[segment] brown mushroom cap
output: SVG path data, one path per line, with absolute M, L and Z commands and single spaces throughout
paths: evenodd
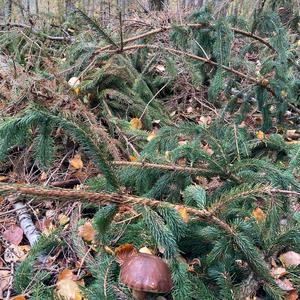
M 132 289 L 138 291 L 148 292 L 155 293 L 165 293 L 169 292 L 172 288 L 172 284 L 171 273 L 167 264 L 163 260 L 156 256 L 144 253 L 138 253 L 135 255 L 130 257 L 125 261 L 121 267 L 120 276 L 120 281 L 127 286 Z

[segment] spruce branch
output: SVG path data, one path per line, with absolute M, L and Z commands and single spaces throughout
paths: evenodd
M 124 40 L 124 44 L 127 44 L 150 36 L 170 30 L 174 27 L 172 26 L 163 26 L 165 27 L 158 28 L 130 38 Z M 251 38 L 256 40 L 260 42 L 272 50 L 275 51 L 275 50 L 268 41 L 267 41 L 263 38 L 250 32 L 245 31 L 237 28 L 232 27 L 231 30 L 235 33 L 243 35 Z M 175 26 L 186 28 L 184 27 L 186 27 L 198 29 L 201 28 L 210 28 L 213 26 L 206 23 L 200 23 L 198 24 L 188 24 L 181 25 L 179 24 Z M 104 51 L 113 48 L 111 47 L 113 46 L 109 45 L 97 49 L 95 53 L 100 53 Z

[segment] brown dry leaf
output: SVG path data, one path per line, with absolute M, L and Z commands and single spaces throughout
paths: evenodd
M 67 279 L 72 280 L 76 280 L 76 274 L 75 276 L 71 270 L 66 268 L 66 270 L 65 268 L 62 272 L 61 271 L 58 275 L 57 281 L 59 282 L 59 281 Z
M 41 232 L 47 236 L 52 233 L 55 229 L 56 228 L 51 219 L 49 218 L 44 218 L 40 221 L 38 221 L 37 226 L 37 227 Z
M 63 214 L 61 214 L 58 216 L 58 220 L 60 225 L 64 225 L 68 223 L 70 219 L 69 217 Z
M 182 167 L 186 167 L 186 165 L 187 161 L 185 157 L 181 157 L 183 158 L 176 159 L 178 160 L 176 161 L 178 165 Z
M 9 242 L 15 245 L 19 245 L 21 242 L 23 238 L 23 231 L 20 227 L 16 225 L 13 225 L 11 226 L 3 232 L 3 238 L 7 240 Z
M 0 299 L 2 299 L 3 295 L 3 291 L 4 291 L 9 287 L 10 279 L 10 271 L 6 270 L 0 270 Z
M 136 157 L 133 155 L 129 155 L 129 161 L 130 161 L 132 162 L 137 161 L 137 157 Z
M 208 126 L 210 123 L 211 125 L 212 119 L 210 116 L 201 116 L 199 119 L 198 123 L 203 125 Z
M 84 239 L 84 240 L 89 242 L 94 240 L 95 235 L 95 231 L 93 227 L 91 222 L 89 221 L 88 221 L 83 225 L 79 226 L 78 231 L 78 235 Z
M 73 158 L 69 160 L 69 164 L 75 169 L 82 169 L 83 167 L 83 163 L 81 159 L 81 155 L 80 154 L 76 154 Z
M 252 211 L 253 218 L 254 217 L 256 219 L 257 223 L 259 223 L 264 221 L 266 217 L 265 213 L 258 207 L 256 208 Z
M 6 249 L 4 253 L 4 260 L 9 263 L 13 262 L 17 262 L 24 261 L 30 249 L 30 246 L 25 245 L 23 246 L 17 246 L 12 244 L 7 248 Z
M 295 290 L 295 289 L 292 284 L 289 280 L 289 279 L 286 278 L 282 280 L 280 279 L 276 279 L 275 281 L 279 288 L 285 291 L 291 291 Z
M 186 208 L 183 207 L 180 207 L 176 208 L 176 209 L 184 222 L 187 223 L 189 222 L 189 215 L 186 209 Z
M 298 294 L 296 290 L 294 290 L 290 292 L 285 298 L 287 300 L 297 300 L 299 298 Z
M 57 293 L 61 296 L 66 300 L 82 300 L 83 298 L 80 292 L 80 290 L 78 284 L 74 281 L 70 279 L 65 279 L 58 281 L 56 285 L 57 285 Z
M 9 177 L 7 176 L 0 176 L 0 182 L 5 182 L 9 180 Z
M 132 118 L 130 122 L 130 124 L 131 128 L 136 129 L 140 129 L 138 130 L 142 129 L 142 123 L 140 119 L 138 118 Z
M 293 251 L 289 251 L 281 255 L 280 256 L 279 258 L 282 264 L 287 267 L 292 266 L 296 266 L 300 265 L 300 254 Z
M 281 267 L 275 267 L 277 268 L 272 268 L 271 273 L 272 277 L 275 277 L 273 278 L 278 279 L 286 274 L 286 269 Z
M 263 131 L 257 131 L 256 134 L 257 139 L 262 140 L 264 139 L 265 135 Z
M 9 299 L 12 300 L 26 300 L 25 296 L 23 295 L 19 295 L 15 296 Z

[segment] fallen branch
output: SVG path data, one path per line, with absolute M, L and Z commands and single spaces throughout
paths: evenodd
M 175 205 L 167 202 L 139 197 L 126 194 L 106 193 L 100 193 L 69 190 L 39 187 L 28 185 L 10 184 L 0 183 L 0 192 L 8 194 L 13 193 L 18 193 L 25 196 L 33 196 L 55 200 L 64 202 L 76 199 L 78 201 L 103 205 L 114 203 L 118 205 L 127 204 L 136 204 L 145 205 L 153 208 L 160 207 L 170 207 L 176 209 L 185 209 L 189 214 L 206 221 L 217 225 L 220 227 L 230 235 L 234 234 L 233 229 L 223 221 L 214 216 L 208 211 L 204 209 L 201 210 L 182 205 Z
M 57 41 L 63 41 L 74 42 L 75 40 L 75 38 L 70 36 L 65 37 L 61 36 L 51 36 L 44 33 L 33 28 L 32 26 L 20 23 L 9 23 L 5 24 L 0 24 L 0 27 L 2 30 L 8 27 L 8 28 L 11 27 L 21 28 L 30 29 L 33 34 L 42 36 L 43 37 L 50 40 Z
M 201 168 L 187 167 L 183 166 L 173 165 L 160 164 L 143 162 L 139 162 L 121 161 L 115 161 L 111 162 L 111 164 L 116 166 L 120 166 L 137 167 L 151 169 L 158 169 L 162 170 L 175 171 L 192 173 L 196 174 L 198 173 L 209 174 L 213 173 L 208 170 L 209 169 Z

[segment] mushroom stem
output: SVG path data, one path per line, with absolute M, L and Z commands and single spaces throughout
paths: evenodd
M 147 293 L 142 291 L 132 290 L 132 297 L 133 295 L 134 299 L 139 300 L 144 300 L 146 299 L 146 295 Z

